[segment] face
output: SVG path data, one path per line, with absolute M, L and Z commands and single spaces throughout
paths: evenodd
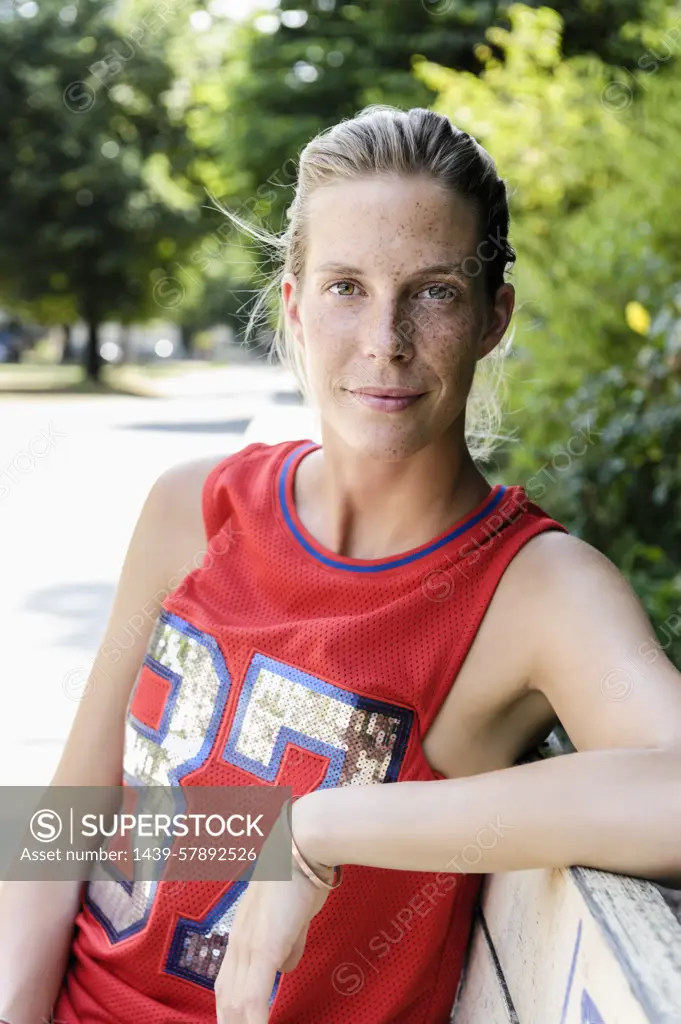
M 403 458 L 437 439 L 462 437 L 463 416 L 477 361 L 493 349 L 506 330 L 513 309 L 514 291 L 510 284 L 499 288 L 493 308 L 484 297 L 483 261 L 474 259 L 477 252 L 488 257 L 489 240 L 478 248 L 475 214 L 462 198 L 447 196 L 431 178 L 373 176 L 317 188 L 311 195 L 308 208 L 305 268 L 301 279 L 291 274 L 284 275 L 282 294 L 287 321 L 301 350 L 308 380 L 324 426 L 357 451 L 378 458 Z M 405 401 L 371 398 L 365 390 L 408 389 L 413 393 Z

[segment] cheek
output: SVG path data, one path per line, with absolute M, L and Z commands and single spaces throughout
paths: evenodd
M 460 307 L 454 310 L 431 319 L 430 331 L 425 335 L 421 332 L 422 338 L 440 361 L 459 364 L 473 358 L 475 346 L 475 334 L 476 326 L 473 311 L 466 307 Z
M 422 361 L 428 365 L 432 374 L 436 376 L 447 393 L 458 396 L 469 390 L 476 367 L 475 350 L 471 337 L 467 333 L 453 330 L 451 323 L 448 329 L 432 333 L 428 339 L 423 339 L 421 350 Z
M 406 311 L 406 320 L 413 328 L 415 339 L 428 343 L 432 339 L 446 339 L 451 343 L 466 344 L 473 336 L 475 329 L 475 319 L 474 312 L 468 304 L 459 303 L 442 305 L 434 302 L 430 304 L 425 302 Z
M 312 366 L 331 365 L 347 354 L 357 336 L 356 319 L 348 310 L 326 307 L 321 303 L 308 307 L 302 320 L 307 358 Z

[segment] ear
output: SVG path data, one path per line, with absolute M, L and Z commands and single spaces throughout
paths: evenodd
M 302 347 L 304 343 L 302 324 L 300 314 L 300 310 L 299 279 L 293 273 L 287 273 L 283 276 L 281 285 L 282 293 L 282 298 L 286 319 L 292 331 L 296 341 Z
M 509 325 L 513 313 L 515 302 L 515 288 L 509 284 L 504 284 L 497 290 L 494 305 L 487 314 L 486 323 L 478 344 L 478 359 L 481 359 L 492 351 L 499 343 L 503 337 Z

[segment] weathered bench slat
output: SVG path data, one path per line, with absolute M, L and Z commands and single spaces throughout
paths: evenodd
M 501 968 L 480 911 L 475 923 L 460 995 L 451 1019 L 458 1024 L 476 1024 L 483 1021 L 487 1024 L 519 1024 L 519 1020 L 507 989 Z
M 645 880 L 579 867 L 498 873 L 485 879 L 466 966 L 451 1019 L 454 1024 L 681 1024 L 681 925 L 655 885 Z M 564 752 L 555 738 L 540 751 L 542 757 Z
M 656 887 L 647 881 L 583 868 L 573 868 L 571 874 L 600 930 L 629 981 L 633 993 L 652 1021 L 681 1022 L 681 925 Z

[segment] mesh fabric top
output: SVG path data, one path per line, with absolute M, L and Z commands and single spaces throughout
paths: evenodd
M 425 758 L 421 743 L 457 676 L 496 588 L 511 559 L 533 535 L 562 527 L 529 500 L 522 488 L 497 485 L 472 513 L 426 544 L 400 555 L 369 561 L 339 556 L 320 545 L 299 520 L 293 502 L 293 475 L 302 458 L 319 445 L 307 440 L 270 445 L 255 443 L 224 459 L 205 480 L 203 508 L 208 546 L 203 562 L 166 598 L 127 709 L 123 781 L 135 785 L 287 785 L 298 795 L 323 787 L 442 779 Z M 446 1024 L 453 1004 L 482 875 L 388 870 L 348 865 L 342 882 L 310 924 L 304 955 L 293 972 L 277 975 L 270 1002 L 272 1024 Z M 68 970 L 54 1013 L 58 1024 L 216 1024 L 214 981 L 223 958 L 232 920 L 247 882 L 127 883 L 102 864 L 84 891 Z

